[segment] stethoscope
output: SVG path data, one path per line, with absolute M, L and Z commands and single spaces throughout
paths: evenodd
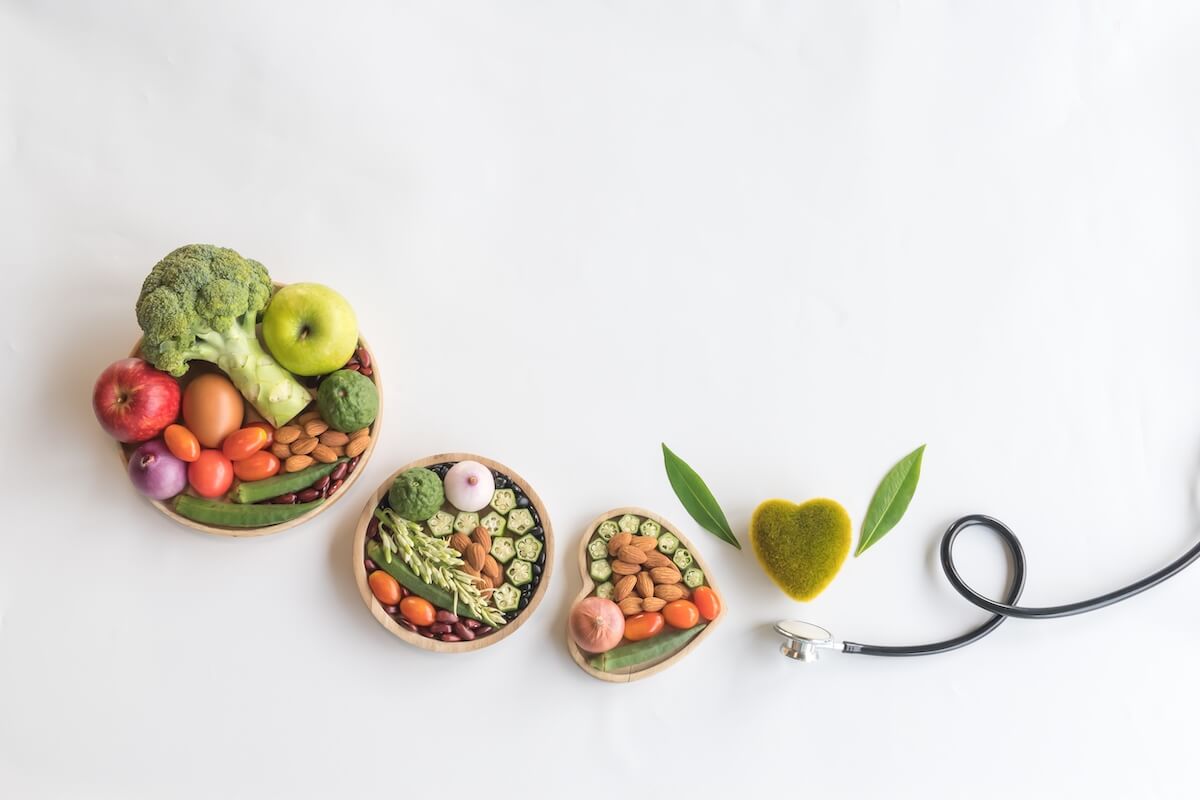
M 1048 619 L 1067 617 L 1094 611 L 1130 598 L 1174 576 L 1200 558 L 1200 543 L 1160 570 L 1120 589 L 1089 599 L 1063 605 L 1044 607 L 1016 606 L 1023 590 L 1026 576 L 1026 558 L 1020 542 L 1011 529 L 997 519 L 977 514 L 963 517 L 952 524 L 942 537 L 940 545 L 941 566 L 949 582 L 970 603 L 992 614 L 982 625 L 958 637 L 926 644 L 902 646 L 882 646 L 835 640 L 830 632 L 821 627 L 797 620 L 779 621 L 773 629 L 786 639 L 780 648 L 783 655 L 805 663 L 815 661 L 822 649 L 862 655 L 897 657 L 933 655 L 948 652 L 979 641 L 1000 626 L 1007 618 Z M 996 532 L 1012 559 L 1011 577 L 1004 602 L 997 602 L 981 595 L 963 581 L 954 562 L 953 547 L 958 536 L 965 530 L 977 526 Z

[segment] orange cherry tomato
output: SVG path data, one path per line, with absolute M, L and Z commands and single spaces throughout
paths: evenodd
M 435 620 L 435 610 L 433 605 L 427 600 L 416 595 L 411 595 L 400 601 L 399 606 L 401 615 L 412 624 L 421 627 L 432 625 Z
M 662 613 L 667 623 L 676 629 L 685 630 L 692 628 L 699 622 L 700 614 L 696 605 L 690 601 L 681 599 L 669 603 L 663 608 Z
M 274 441 L 275 428 L 269 423 L 262 420 L 247 423 L 245 427 L 256 427 L 261 428 L 268 433 L 267 443 L 263 447 L 270 447 Z
M 231 486 L 234 477 L 233 466 L 230 460 L 217 450 L 203 450 L 195 461 L 188 465 L 188 482 L 201 497 L 214 498 L 223 496 Z
M 280 469 L 280 461 L 272 452 L 264 450 L 260 450 L 247 458 L 233 462 L 233 472 L 239 480 L 247 482 L 262 480 L 276 475 Z
M 714 620 L 721 613 L 721 602 L 719 597 L 711 587 L 701 586 L 692 591 L 692 599 L 701 617 L 708 622 Z
M 260 451 L 266 446 L 270 438 L 264 428 L 253 426 L 242 428 L 231 433 L 224 439 L 221 449 L 225 457 L 233 461 L 243 460 Z
M 658 612 L 643 612 L 627 618 L 625 622 L 625 638 L 631 641 L 638 641 L 648 639 L 660 633 L 664 627 L 664 616 Z
M 400 585 L 396 579 L 382 570 L 375 570 L 368 578 L 368 582 L 373 594 L 381 604 L 392 606 L 399 604 L 401 600 Z
M 201 448 L 198 440 L 192 432 L 182 425 L 176 424 L 171 424 L 164 430 L 164 441 L 170 452 L 177 458 L 185 462 L 195 462 L 199 456 Z

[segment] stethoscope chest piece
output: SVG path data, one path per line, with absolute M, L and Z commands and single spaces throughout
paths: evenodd
M 822 648 L 833 649 L 837 647 L 831 633 L 825 629 L 809 623 L 797 620 L 784 620 L 774 624 L 774 630 L 784 638 L 784 643 L 780 645 L 780 652 L 787 657 L 805 663 L 810 663 L 818 660 L 818 650 Z

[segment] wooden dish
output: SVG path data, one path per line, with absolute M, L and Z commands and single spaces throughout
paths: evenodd
M 367 342 L 360 335 L 359 344 L 370 356 L 372 375 L 379 397 L 379 404 L 376 418 L 370 427 L 370 441 L 366 449 L 359 457 L 359 463 L 346 477 L 338 491 L 316 508 L 294 519 L 277 524 L 254 528 L 238 528 L 206 524 L 189 519 L 175 512 L 171 504 L 173 499 L 166 501 L 150 500 L 151 504 L 162 513 L 180 525 L 205 533 L 233 537 L 257 537 L 281 532 L 302 524 L 326 511 L 342 498 L 363 471 L 377 444 L 383 412 L 383 392 L 376 359 Z M 215 365 L 198 360 L 190 362 L 188 373 L 179 379 L 182 388 L 198 375 L 210 372 L 223 374 Z M 129 457 L 141 443 L 125 444 L 118 443 L 117 447 L 123 468 L 127 468 Z M 130 357 L 140 357 L 142 338 L 138 339 L 131 353 Z M 261 418 L 246 401 L 247 421 L 253 421 L 248 417 Z M 282 284 L 276 284 L 277 290 Z
M 427 457 L 402 466 L 391 475 L 368 500 L 358 521 L 353 544 L 353 566 L 355 578 L 361 597 L 377 621 L 392 634 L 407 643 L 426 650 L 441 653 L 461 653 L 479 650 L 498 643 L 513 634 L 531 617 L 541 601 L 552 575 L 554 560 L 554 541 L 552 523 L 541 498 L 527 481 L 504 464 L 481 456 L 465 453 L 449 453 Z M 375 510 L 385 497 L 396 478 L 409 469 L 425 467 L 443 463 L 454 463 L 465 460 L 475 461 L 506 476 L 523 491 L 538 514 L 544 534 L 543 552 L 545 556 L 542 574 L 526 608 L 513 620 L 495 632 L 472 641 L 448 642 L 428 638 L 403 628 L 387 613 L 372 593 L 368 584 L 365 562 L 366 532 Z
M 634 507 L 625 507 L 611 510 L 593 520 L 587 527 L 581 539 L 578 555 L 578 563 L 583 586 L 574 603 L 579 602 L 592 594 L 597 585 L 589 573 L 589 557 L 587 546 L 597 528 L 605 521 L 629 514 L 652 520 L 659 524 L 663 531 L 669 531 L 677 537 L 681 546 L 689 550 L 696 564 L 704 573 L 706 585 L 710 586 L 721 600 L 721 609 L 716 619 L 707 623 L 705 629 L 683 647 L 662 659 L 624 671 L 608 672 L 597 670 L 588 663 L 589 655 L 580 649 L 568 630 L 566 639 L 569 651 L 573 659 L 584 672 L 599 680 L 616 683 L 627 683 L 655 675 L 681 660 L 695 650 L 723 620 L 728 612 L 724 595 L 719 588 L 708 565 L 693 544 L 680 532 L 680 528 L 659 515 L 642 508 Z

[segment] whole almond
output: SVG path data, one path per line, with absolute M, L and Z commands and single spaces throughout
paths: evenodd
M 456 532 L 449 537 L 449 546 L 455 550 L 460 554 L 464 554 L 472 542 L 466 535 L 459 532 Z
M 654 582 L 650 575 L 643 571 L 636 576 L 636 587 L 638 594 L 645 598 L 653 597 L 654 592 Z
M 682 576 L 679 570 L 673 566 L 669 567 L 655 567 L 650 570 L 650 575 L 656 584 L 677 584 L 682 580 Z
M 646 568 L 650 569 L 658 567 L 672 567 L 673 563 L 670 558 L 656 550 L 646 552 L 646 558 L 644 564 Z
M 478 574 L 480 574 L 488 553 L 479 543 L 472 543 L 467 548 L 463 556 L 469 566 Z
M 335 455 L 340 458 L 345 456 L 346 446 L 336 446 L 331 448 Z
M 330 464 L 336 461 L 338 457 L 337 453 L 333 449 L 327 445 L 322 444 L 318 444 L 313 450 L 311 454 L 313 458 L 322 463 Z
M 280 459 L 287 459 L 291 454 L 291 450 L 288 444 L 277 442 L 272 444 L 270 449 L 273 455 Z
M 660 584 L 655 587 L 654 593 L 655 597 L 667 602 L 683 599 L 684 593 L 682 587 L 675 584 Z
M 482 526 L 478 526 L 472 533 L 470 538 L 481 546 L 485 552 L 490 551 L 492 544 L 492 539 L 488 529 Z
M 284 468 L 286 472 L 297 472 L 310 466 L 314 463 L 314 459 L 307 455 L 301 455 L 289 456 L 284 463 Z
M 626 561 L 616 560 L 611 563 L 611 567 L 613 572 L 619 575 L 635 575 L 641 571 L 641 567 L 636 564 L 632 564 Z
M 617 556 L 620 561 L 626 562 L 631 564 L 640 565 L 646 561 L 646 552 L 631 545 L 624 545 L 618 551 Z
M 274 440 L 276 443 L 289 444 L 297 440 L 302 435 L 302 431 L 300 427 L 296 425 L 287 425 L 277 429 L 274 434 Z
M 618 603 L 618 605 L 624 615 L 628 617 L 643 612 L 643 602 L 641 598 L 637 597 L 627 597 Z
M 332 447 L 344 447 L 350 440 L 349 436 L 342 432 L 330 429 L 319 435 L 319 443 Z
M 329 425 L 321 419 L 311 419 L 303 425 L 305 435 L 313 437 L 319 436 L 329 430 Z
M 303 413 L 296 418 L 295 422 L 301 426 L 302 426 L 308 422 L 320 418 L 320 412 L 316 408 Z
M 296 440 L 290 445 L 292 453 L 296 455 L 305 455 L 309 454 L 318 446 L 319 442 L 315 437 L 309 436 L 305 436 Z
M 621 547 L 628 545 L 632 538 L 632 535 L 626 532 L 622 532 L 613 536 L 608 543 L 608 552 L 610 556 L 616 556 Z
M 351 439 L 349 443 L 345 446 L 345 456 L 352 458 L 361 455 L 367 448 L 371 441 L 370 436 L 362 436 L 357 438 Z
M 619 603 L 632 593 L 637 582 L 637 576 L 628 575 L 619 579 L 615 584 L 613 596 L 614 601 Z
M 486 574 L 482 574 L 478 581 L 480 591 L 485 594 L 495 588 L 494 582 L 492 581 L 491 577 Z
M 460 570 L 466 574 L 470 575 L 472 577 L 477 579 L 481 577 L 481 573 L 476 569 L 469 564 L 464 564 L 459 567 Z
M 653 597 L 643 598 L 643 610 L 646 612 L 654 612 L 661 611 L 665 606 L 667 601 L 657 597 Z
M 655 549 L 657 545 L 657 541 L 654 537 L 646 536 L 636 536 L 631 539 L 630 544 L 635 547 L 643 551 L 648 552 Z
M 497 560 L 489 554 L 485 559 L 484 566 L 482 572 L 491 579 L 495 587 L 500 587 L 503 577 L 503 569 Z
M 351 440 L 360 438 L 366 436 L 370 433 L 370 427 L 365 427 L 357 430 L 348 435 Z

